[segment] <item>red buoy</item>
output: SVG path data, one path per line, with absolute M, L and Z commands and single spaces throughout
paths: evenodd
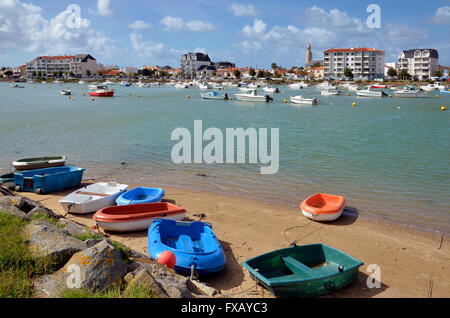
M 166 250 L 167 251 L 162 252 L 158 258 L 158 260 L 157 258 L 158 263 L 166 265 L 168 267 L 173 269 L 176 263 L 176 257 L 174 253 L 170 251 Z

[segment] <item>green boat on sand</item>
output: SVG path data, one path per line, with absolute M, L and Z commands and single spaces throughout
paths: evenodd
M 323 244 L 311 244 L 282 249 L 258 256 L 243 262 L 243 266 L 248 270 L 252 278 L 258 282 L 276 296 L 281 297 L 315 297 L 331 293 L 351 284 L 357 279 L 359 268 L 364 263 L 336 249 Z
M 66 157 L 62 156 L 55 156 L 51 157 L 46 157 L 30 158 L 18 160 L 12 163 L 13 167 L 18 171 L 22 171 L 40 169 L 46 168 L 63 166 L 65 165 Z

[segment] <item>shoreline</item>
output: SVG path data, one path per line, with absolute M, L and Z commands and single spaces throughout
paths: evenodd
M 188 220 L 195 221 L 200 219 L 196 215 L 203 213 L 207 216 L 201 220 L 211 223 L 216 234 L 221 242 L 227 257 L 227 265 L 222 273 L 201 280 L 222 291 L 225 296 L 236 297 L 272 297 L 270 293 L 258 285 L 258 295 L 248 295 L 247 292 L 255 290 L 255 283 L 251 280 L 247 271 L 242 268 L 241 263 L 245 260 L 273 250 L 288 247 L 291 242 L 298 239 L 298 244 L 324 243 L 339 249 L 364 262 L 357 280 L 354 284 L 327 297 L 429 297 L 449 297 L 450 279 L 447 275 L 450 251 L 448 243 L 448 236 L 405 227 L 403 226 L 346 214 L 334 223 L 322 223 L 312 222 L 301 215 L 300 210 L 290 206 L 237 196 L 180 187 L 164 187 L 166 191 L 165 200 L 172 202 L 186 209 Z M 147 255 L 147 232 L 143 231 L 134 233 L 111 233 L 111 238 Z M 71 189 L 63 192 L 40 196 L 33 193 L 18 193 L 24 196 L 38 201 L 58 214 L 65 214 L 57 200 L 75 190 Z M 381 289 L 367 289 L 366 281 L 371 273 L 367 271 L 370 264 L 379 264 L 381 271 Z M 87 226 L 93 226 L 92 214 L 84 215 L 70 215 L 66 217 Z M 130 189 L 141 184 L 130 184 Z M 91 183 L 84 180 L 84 184 Z

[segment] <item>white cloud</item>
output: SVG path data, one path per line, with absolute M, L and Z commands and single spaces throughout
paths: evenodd
M 172 30 L 173 31 L 181 31 L 202 32 L 215 31 L 216 27 L 211 23 L 198 20 L 194 20 L 185 22 L 182 18 L 176 18 L 171 16 L 167 16 L 160 20 L 160 23 L 165 26 L 164 30 L 168 31 Z
M 0 50 L 4 49 L 8 50 L 17 49 L 21 49 L 39 54 L 55 54 L 68 53 L 68 54 L 88 52 L 94 54 L 101 54 L 105 56 L 110 56 L 116 51 L 112 44 L 112 40 L 106 37 L 96 30 L 92 28 L 88 19 L 82 18 L 80 6 L 73 4 L 69 5 L 66 9 L 50 20 L 42 18 L 42 8 L 29 4 L 23 3 L 18 0 L 0 0 Z
M 98 0 L 97 3 L 98 14 L 99 14 L 103 16 L 114 16 L 115 14 L 115 13 L 110 7 L 110 0 Z
M 440 24 L 450 24 L 450 6 L 443 6 L 445 7 L 440 7 L 436 10 L 435 15 L 433 19 L 434 22 Z
M 230 7 L 229 9 L 233 12 L 234 16 L 239 17 L 254 17 L 260 14 L 259 13 L 251 4 L 246 5 L 238 4 L 233 3 Z
M 185 51 L 169 48 L 164 44 L 151 41 L 143 41 L 141 34 L 133 32 L 129 36 L 133 49 L 138 56 L 149 61 L 153 63 L 154 62 L 150 60 L 163 60 L 166 62 L 171 62 L 178 61 L 179 58 Z
M 256 19 L 255 18 L 253 25 L 254 26 L 247 25 L 242 29 L 242 33 L 246 36 L 250 38 L 253 37 L 258 37 L 263 36 L 267 26 L 262 20 Z
M 130 27 L 128 28 L 135 30 L 140 30 L 147 29 L 152 27 L 152 25 L 141 20 L 137 20 L 128 26 Z

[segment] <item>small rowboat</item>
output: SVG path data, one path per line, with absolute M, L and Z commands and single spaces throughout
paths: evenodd
M 357 279 L 359 268 L 364 263 L 343 252 L 323 244 L 311 244 L 282 249 L 258 256 L 243 262 L 243 266 L 249 271 L 251 278 L 259 282 L 274 295 L 278 297 L 315 297 L 331 293 L 352 284 Z
M 67 166 L 63 167 L 56 167 L 26 171 L 15 172 L 15 191 L 35 192 L 38 194 L 51 193 L 64 190 L 75 187 L 80 184 L 84 170 L 84 168 L 72 167 Z
M 322 193 L 317 193 L 304 200 L 300 205 L 303 215 L 310 219 L 317 221 L 333 221 L 337 219 L 341 216 L 346 203 L 345 197 L 341 196 L 334 195 Z
M 164 189 L 158 188 L 137 187 L 120 195 L 116 200 L 117 205 L 123 205 L 138 204 L 149 203 L 160 202 L 163 198 L 165 194 Z
M 156 219 L 148 230 L 148 250 L 150 258 L 157 259 L 161 253 L 168 250 L 174 253 L 176 257 L 176 263 L 174 269 L 178 272 L 184 274 L 193 274 L 204 275 L 218 272 L 223 269 L 226 262 L 226 258 L 220 243 L 212 229 L 212 224 L 201 222 L 183 222 L 165 219 Z
M 41 169 L 45 168 L 63 166 L 65 165 L 66 157 L 62 156 L 55 156 L 53 157 L 48 157 L 30 158 L 18 160 L 12 163 L 13 167 L 18 171 L 32 170 L 37 169 Z
M 0 175 L 0 186 L 3 186 L 8 188 L 13 189 L 15 185 L 14 180 L 14 173 L 8 173 L 10 174 Z
M 123 184 L 119 184 L 115 182 L 99 182 L 80 189 L 73 192 L 62 199 L 59 202 L 67 213 L 82 214 L 92 213 L 109 206 L 115 205 L 115 201 L 117 197 L 127 191 L 129 185 Z
M 60 93 L 60 95 L 72 95 L 72 91 L 70 90 L 61 90 Z
M 296 104 L 315 105 L 316 105 L 321 102 L 316 98 L 306 98 L 300 95 L 291 97 L 290 98 L 291 103 Z
M 92 89 L 90 86 L 91 91 L 89 93 L 90 96 L 95 97 L 113 97 L 114 95 L 114 89 L 107 89 L 109 88 L 105 85 L 97 85 Z
M 104 230 L 118 232 L 130 232 L 146 230 L 150 227 L 156 218 L 168 218 L 176 220 L 183 220 L 187 210 L 170 203 L 164 202 L 162 203 L 152 203 L 132 205 L 109 207 L 104 208 L 95 213 L 93 217 L 99 227 L 103 228 Z
M 222 100 L 229 100 L 228 95 L 226 92 L 224 95 L 220 95 L 216 92 L 208 92 L 204 94 L 200 94 L 202 99 Z
M 370 87 L 373 88 L 381 88 L 386 89 L 387 87 L 387 85 L 381 84 L 374 84 Z

